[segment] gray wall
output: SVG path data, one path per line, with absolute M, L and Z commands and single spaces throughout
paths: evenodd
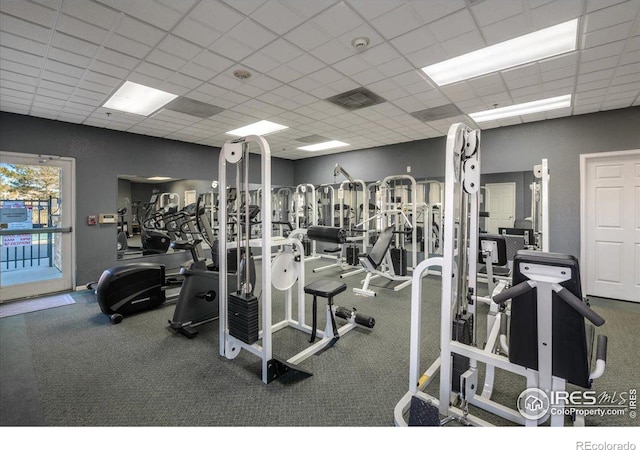
M 86 216 L 101 213 L 115 213 L 117 202 L 117 174 L 132 174 L 144 176 L 160 175 L 186 179 L 212 180 L 217 178 L 219 149 L 211 147 L 74 124 L 9 113 L 0 112 L 0 147 L 1 151 L 37 154 L 59 155 L 76 158 L 76 224 L 75 233 L 77 257 L 76 284 L 81 285 L 98 279 L 103 270 L 116 265 L 115 225 L 88 226 Z M 272 163 L 273 179 L 286 184 L 293 184 L 294 165 L 292 161 L 273 158 Z M 259 155 L 252 155 L 250 179 L 259 181 Z
M 550 247 L 552 251 L 567 253 L 580 256 L 580 175 L 579 154 L 634 149 L 640 148 L 640 107 L 624 109 L 537 122 L 482 131 L 481 161 L 483 173 L 529 171 L 544 158 L 549 159 L 550 173 Z M 295 184 L 304 183 L 319 184 L 333 182 L 333 168 L 338 162 L 355 178 L 367 180 L 381 179 L 389 175 L 406 173 L 406 168 L 409 164 L 412 169 L 411 175 L 417 178 L 443 177 L 444 172 L 445 137 L 430 139 L 295 161 Z

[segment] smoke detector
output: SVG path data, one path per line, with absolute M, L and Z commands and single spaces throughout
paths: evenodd
M 238 69 L 233 72 L 234 77 L 235 77 L 241 80 L 245 80 L 249 79 L 252 75 L 250 71 L 242 69 Z
M 365 37 L 360 37 L 353 39 L 351 43 L 354 48 L 360 51 L 361 51 L 367 48 L 370 42 L 369 38 Z

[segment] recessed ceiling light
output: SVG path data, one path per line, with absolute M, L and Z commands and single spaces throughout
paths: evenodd
M 289 127 L 268 121 L 263 120 L 258 122 L 236 129 L 226 132 L 226 134 L 243 137 L 251 135 L 257 135 L 261 136 L 269 134 L 283 130 L 289 128 Z
M 149 177 L 148 180 L 153 181 L 164 181 L 172 179 L 169 177 L 158 176 L 155 176 L 153 177 Z
M 171 101 L 178 97 L 177 95 L 128 81 L 125 82 L 103 105 L 103 107 L 135 114 L 147 116 L 158 110 Z
M 329 141 L 300 147 L 297 148 L 301 150 L 312 151 L 317 151 L 347 146 L 350 144 L 335 140 Z
M 550 57 L 575 50 L 577 45 L 578 18 L 563 23 L 487 47 L 438 63 L 422 68 L 425 73 L 436 83 L 441 86 L 468 79 Z
M 545 111 L 554 110 L 571 106 L 571 95 L 565 95 L 536 101 L 519 104 L 468 114 L 474 121 L 478 123 L 487 121 L 503 119 L 509 117 L 520 116 Z

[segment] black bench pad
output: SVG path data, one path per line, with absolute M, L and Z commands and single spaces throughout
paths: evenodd
M 347 286 L 345 283 L 337 281 L 331 280 L 317 280 L 304 287 L 305 293 L 326 298 L 330 298 L 346 290 Z

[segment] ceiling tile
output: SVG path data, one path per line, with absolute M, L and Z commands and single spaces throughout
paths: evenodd
M 0 41 L 2 45 L 11 48 L 40 56 L 44 56 L 47 50 L 47 46 L 43 43 L 34 41 L 18 36 L 0 31 Z
M 190 18 L 184 18 L 172 31 L 173 34 L 203 47 L 208 47 L 220 37 L 222 33 Z
M 279 67 L 267 73 L 271 77 L 283 83 L 288 83 L 296 79 L 301 77 L 303 74 L 287 66 L 279 66 Z
M 533 26 L 537 29 L 548 27 L 579 17 L 582 13 L 584 5 L 583 4 L 583 0 L 556 0 L 545 5 L 530 11 Z
M 455 57 L 485 47 L 483 38 L 477 30 L 473 30 L 464 34 L 442 42 L 440 44 L 450 57 Z
M 51 29 L 0 13 L 0 28 L 2 31 L 26 38 L 46 44 L 50 41 L 52 32 Z
M 583 63 L 603 58 L 614 56 L 619 56 L 622 52 L 625 46 L 625 41 L 617 41 L 612 43 L 586 49 L 581 52 L 581 56 L 580 60 Z
M 271 43 L 262 49 L 258 54 L 263 54 L 269 57 L 273 60 L 280 63 L 284 63 L 300 56 L 304 53 L 293 45 L 288 42 L 287 40 L 280 38 Z
M 91 63 L 92 59 L 88 57 L 74 53 L 68 52 L 55 47 L 51 47 L 48 52 L 48 58 L 52 60 L 61 62 L 65 63 L 79 67 L 87 67 Z
M 278 38 L 276 35 L 252 20 L 247 18 L 232 28 L 225 36 L 232 38 L 255 51 Z
M 358 73 L 370 67 L 371 66 L 358 55 L 354 55 L 334 64 L 333 63 L 333 67 L 348 76 L 353 74 Z
M 9 72 L 13 72 L 17 74 L 25 75 L 31 77 L 38 78 L 40 75 L 40 68 L 38 67 L 29 66 L 12 61 L 8 61 L 4 60 L 6 61 L 2 61 L 2 70 Z
M 370 64 L 375 67 L 376 66 L 396 59 L 401 56 L 395 49 L 388 44 L 385 43 L 369 49 L 361 54 L 362 59 Z
M 29 65 L 35 67 L 41 67 L 45 59 L 39 56 L 21 52 L 11 48 L 0 46 L 0 59 L 13 61 L 18 62 L 22 64 Z
M 316 24 L 332 36 L 338 37 L 349 31 L 358 27 L 364 23 L 352 9 L 343 2 L 340 2 L 312 19 L 312 22 Z
M 619 25 L 602 29 L 582 35 L 583 48 L 588 48 L 598 46 L 627 38 L 633 22 L 627 22 Z
M 304 21 L 304 18 L 300 16 L 293 10 L 278 0 L 267 2 L 253 12 L 250 17 L 277 34 L 282 35 L 294 28 Z
M 640 4 L 636 1 L 629 1 L 605 8 L 586 15 L 585 25 L 587 32 L 590 32 L 607 27 L 614 26 L 627 21 L 632 20 L 636 17 Z
M 471 15 L 468 10 L 465 9 L 445 17 L 434 22 L 429 25 L 429 29 L 435 38 L 439 41 L 445 41 L 454 37 L 476 29 L 475 23 Z
M 430 46 L 437 42 L 427 27 L 422 27 L 395 38 L 390 41 L 391 45 L 396 48 L 400 52 L 406 54 L 420 50 Z
M 309 51 L 329 41 L 331 38 L 327 33 L 316 25 L 310 22 L 307 22 L 287 33 L 284 37 L 290 42 L 306 51 Z
M 190 60 L 200 53 L 203 49 L 202 47 L 192 44 L 183 39 L 170 35 L 168 35 L 157 47 L 157 48 L 180 58 Z
M 83 3 L 82 7 L 78 7 L 75 2 L 67 1 L 62 1 L 61 11 L 68 15 L 108 30 L 114 26 L 119 16 L 119 13 L 111 9 L 94 2 L 87 2 Z
M 498 22 L 482 27 L 482 34 L 486 40 L 488 46 L 505 41 L 513 38 L 518 37 L 533 31 L 533 28 L 529 25 L 529 21 L 526 14 L 520 14 Z
M 53 37 L 52 44 L 54 46 L 71 52 L 78 53 L 85 56 L 92 57 L 94 56 L 99 48 L 98 46 L 92 43 L 69 36 L 61 33 L 55 32 Z M 3 44 L 6 45 L 6 41 L 3 40 Z
M 174 73 L 174 71 L 146 61 L 141 63 L 135 70 L 136 73 L 140 73 L 160 80 L 165 80 Z
M 96 56 L 96 59 L 115 66 L 124 68 L 129 69 L 133 69 L 138 64 L 138 60 L 132 57 L 103 47 L 99 51 Z
M 387 39 L 391 39 L 405 33 L 415 29 L 422 25 L 422 22 L 416 16 L 414 11 L 409 4 L 404 4 L 371 21 L 372 26 Z
M 158 65 L 175 71 L 184 65 L 187 61 L 181 58 L 163 51 L 156 49 L 149 54 L 146 58 L 147 61 L 154 63 Z
M 355 51 L 338 41 L 331 41 L 310 51 L 312 55 L 318 58 L 327 64 L 332 64 L 353 55 Z
M 406 58 L 412 63 L 415 68 L 420 68 L 448 59 L 448 56 L 440 44 L 437 44 L 430 47 L 405 55 Z
M 69 16 L 62 14 L 60 14 L 56 23 L 56 30 L 96 44 L 102 44 L 109 33 L 105 30 Z
M 84 74 L 85 70 L 82 68 L 62 63 L 49 59 L 44 65 L 43 69 L 62 74 L 71 76 L 75 78 L 80 78 Z
M 152 48 L 146 45 L 121 36 L 117 34 L 112 34 L 104 45 L 109 48 L 141 59 L 147 55 Z
M 474 3 L 471 7 L 472 13 L 481 27 L 507 18 L 524 12 L 524 7 L 521 0 L 486 0 L 482 2 Z
M 302 55 L 293 60 L 288 62 L 286 65 L 289 68 L 300 74 L 305 75 L 319 70 L 326 66 L 325 64 L 316 58 L 308 54 L 302 54 Z
M 244 0 L 240 1 L 236 0 L 221 0 L 223 1 L 231 6 L 236 9 L 247 15 L 251 14 L 254 11 L 263 4 L 267 0 Z
M 137 0 L 128 3 L 126 12 L 131 15 L 137 18 L 164 30 L 170 30 L 180 19 L 181 15 L 176 11 L 152 0 Z
M 252 53 L 255 50 L 229 36 L 225 35 L 212 44 L 209 48 L 210 49 L 220 54 L 233 60 L 239 60 L 243 59 Z
M 602 70 L 617 64 L 618 58 L 617 56 L 612 56 L 614 57 L 605 58 L 593 61 L 582 63 L 580 64 L 579 71 L 580 74 Z
M 39 5 L 34 3 L 22 1 L 2 1 L 2 12 L 47 27 L 52 27 L 56 16 L 56 11 Z
M 166 35 L 163 31 L 135 19 L 125 16 L 114 30 L 117 34 L 134 40 L 147 45 L 148 46 L 155 46 Z

